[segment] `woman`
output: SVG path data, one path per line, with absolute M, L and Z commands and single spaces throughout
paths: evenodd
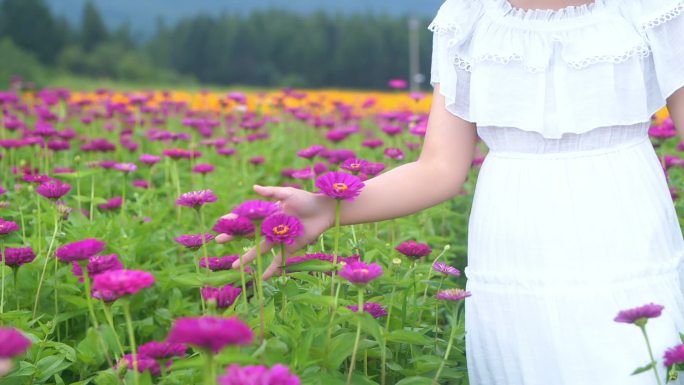
M 421 158 L 370 180 L 357 200 L 342 203 L 342 224 L 373 222 L 412 214 L 458 195 L 470 168 L 478 135 L 490 149 L 479 172 L 469 223 L 467 281 L 466 289 L 474 294 L 465 303 L 466 350 L 470 385 L 644 385 L 657 383 L 652 375 L 629 375 L 636 368 L 650 362 L 639 330 L 613 321 L 618 311 L 652 302 L 665 306 L 662 315 L 648 323 L 651 345 L 656 355 L 679 342 L 678 330 L 684 332 L 684 300 L 681 281 L 684 240 L 662 168 L 647 133 L 652 115 L 666 104 L 684 140 L 684 2 L 680 0 L 599 0 L 589 3 L 566 0 L 446 0 L 429 27 L 434 33 L 431 82 L 435 90 Z M 285 212 L 303 218 L 307 236 L 287 249 L 291 253 L 312 241 L 334 223 L 332 199 L 292 188 L 254 186 L 257 194 L 279 200 Z M 265 274 L 275 274 L 281 260 L 276 259 Z M 254 260 L 254 249 L 245 255 L 246 261 Z M 230 240 L 225 234 L 218 241 Z

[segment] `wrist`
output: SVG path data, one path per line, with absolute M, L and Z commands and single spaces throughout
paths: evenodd
M 318 196 L 318 197 L 323 214 L 325 230 L 327 231 L 335 226 L 335 211 L 336 201 L 335 199 L 322 194 Z

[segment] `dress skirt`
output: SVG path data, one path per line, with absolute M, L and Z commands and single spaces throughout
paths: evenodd
M 465 302 L 466 356 L 470 385 L 657 385 L 652 371 L 631 376 L 633 370 L 650 362 L 645 340 L 637 326 L 613 321 L 619 311 L 653 302 L 665 306 L 661 316 L 649 320 L 646 326 L 661 379 L 665 378 L 663 355 L 666 349 L 680 343 L 679 332 L 684 332 L 684 263 L 684 240 L 663 170 L 648 134 L 648 122 L 629 126 L 603 127 L 580 134 L 566 134 L 560 139 L 548 139 L 535 132 L 499 127 L 478 127 L 478 133 L 489 149 L 478 175 L 468 230 L 468 264 L 464 271 L 467 278 L 466 289 L 473 294 Z M 684 373 L 671 384 L 684 384 Z

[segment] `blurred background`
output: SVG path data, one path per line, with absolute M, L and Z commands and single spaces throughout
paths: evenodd
M 146 87 L 203 88 L 263 88 L 284 87 L 313 88 L 386 89 L 388 80 L 395 78 L 408 79 L 413 91 L 428 89 L 432 34 L 426 28 L 444 0 L 348 0 L 340 1 L 318 0 L 0 0 L 0 87 L 6 90 L 13 77 L 19 76 L 35 88 L 64 87 L 75 90 L 85 90 L 105 87 L 121 89 Z

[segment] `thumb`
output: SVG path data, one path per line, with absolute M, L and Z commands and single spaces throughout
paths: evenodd
M 292 194 L 291 190 L 287 187 L 271 186 L 266 186 L 254 185 L 253 187 L 255 192 L 260 195 L 265 197 L 278 199 L 279 200 L 283 200 L 289 198 Z

